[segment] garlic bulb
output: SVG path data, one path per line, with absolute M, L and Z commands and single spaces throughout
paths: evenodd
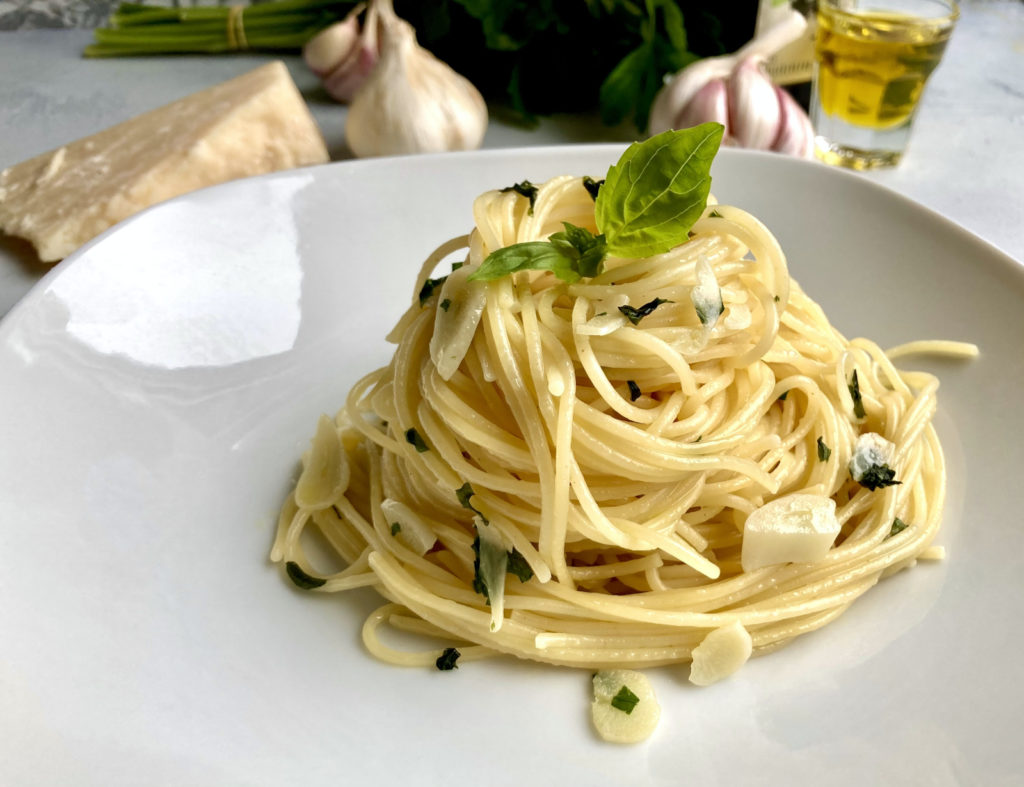
M 391 0 L 372 0 L 367 19 L 368 29 L 375 21 L 379 26 L 380 56 L 377 64 L 353 101 L 348 114 L 345 132 L 346 140 L 353 153 L 360 157 L 473 149 L 481 145 L 488 121 L 487 108 L 479 92 L 469 81 L 418 45 L 413 27 L 393 13 Z
M 341 21 L 328 26 L 307 42 L 303 49 L 303 57 L 310 69 L 324 80 L 324 87 L 333 98 L 344 103 L 349 102 L 367 79 L 378 59 L 378 45 L 375 26 L 370 24 L 361 36 L 358 16 L 365 8 L 365 4 L 359 4 Z
M 358 12 L 363 9 L 357 7 L 341 21 L 333 23 L 319 32 L 304 45 L 302 52 L 304 61 L 311 70 L 322 78 L 340 64 L 352 50 L 359 38 Z
M 806 28 L 806 19 L 795 10 L 781 22 L 731 55 L 699 60 L 671 78 L 655 97 L 650 120 L 651 135 L 673 128 L 684 128 L 710 121 L 718 122 L 725 126 L 724 143 L 762 150 L 772 150 L 802 157 L 811 157 L 813 148 L 813 129 L 806 113 L 788 94 L 773 83 L 763 68 L 767 58 L 801 35 Z

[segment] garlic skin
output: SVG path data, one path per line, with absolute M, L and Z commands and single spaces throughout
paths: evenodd
M 780 121 L 782 114 L 774 85 L 763 68 L 763 61 L 755 56 L 743 59 L 736 67 L 728 81 L 728 98 L 733 140 L 738 146 L 768 151 L 780 132 Z
M 375 0 L 370 7 L 370 14 L 379 13 L 380 57 L 369 77 L 355 96 L 348 113 L 345 131 L 346 143 L 356 156 L 363 157 L 476 149 L 482 144 L 488 121 L 486 104 L 478 90 L 467 80 L 418 44 L 413 27 L 393 13 L 390 0 Z
M 767 58 L 801 35 L 806 28 L 806 18 L 794 11 L 781 22 L 731 55 L 698 60 L 669 79 L 656 96 L 652 109 L 649 130 L 652 135 L 671 129 L 688 127 L 711 121 L 725 125 L 723 144 L 779 152 L 801 157 L 811 157 L 813 153 L 813 129 L 806 113 L 791 97 L 772 82 L 764 68 Z
M 711 81 L 726 79 L 732 70 L 735 59 L 731 56 L 721 56 L 698 60 L 671 77 L 655 96 L 649 121 L 650 134 L 654 135 L 670 129 L 687 127 L 679 123 L 679 117 L 699 91 Z
M 323 79 L 325 89 L 334 98 L 343 103 L 349 103 L 369 76 L 377 62 L 379 49 L 375 20 L 368 15 L 366 28 L 361 35 L 358 17 L 365 8 L 365 4 L 359 4 L 351 10 L 344 20 L 330 25 L 307 42 L 303 49 L 303 57 L 308 67 Z
M 724 79 L 712 79 L 697 91 L 679 113 L 677 117 L 678 126 L 682 128 L 698 125 L 704 122 L 717 122 L 725 127 L 724 138 L 729 139 L 732 134 L 732 127 L 729 116 L 729 100 L 727 84 Z
M 306 64 L 317 76 L 324 77 L 342 63 L 356 45 L 359 38 L 359 26 L 357 17 L 350 13 L 343 21 L 335 22 L 322 30 L 305 44 L 302 51 L 303 58 Z
M 778 152 L 790 155 L 807 158 L 813 157 L 814 141 L 814 132 L 812 124 L 807 114 L 789 93 L 779 87 L 775 86 L 781 112 L 779 135 L 773 143 L 772 149 Z
M 368 79 L 378 61 L 378 53 L 376 47 L 376 40 L 371 42 L 364 38 L 358 42 L 354 50 L 334 69 L 324 77 L 324 87 L 331 96 L 342 103 L 350 103 L 358 92 Z

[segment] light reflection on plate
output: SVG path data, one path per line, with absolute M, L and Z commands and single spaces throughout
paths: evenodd
M 0 722 L 5 783 L 224 784 L 451 782 L 562 784 L 794 783 L 861 784 L 883 776 L 891 783 L 1008 782 L 1024 765 L 1014 732 L 1024 693 L 1017 677 L 1024 603 L 1024 528 L 1020 527 L 1024 370 L 1024 268 L 947 221 L 856 176 L 780 157 L 724 150 L 716 164 L 713 192 L 759 216 L 779 237 L 795 277 L 846 335 L 865 334 L 886 346 L 928 336 L 977 342 L 984 355 L 973 363 L 911 358 L 902 365 L 935 371 L 941 378 L 939 424 L 950 470 L 949 504 L 942 535 L 951 559 L 885 580 L 832 626 L 752 663 L 730 681 L 700 691 L 687 685 L 685 668 L 650 671 L 663 708 L 662 724 L 649 743 L 627 749 L 597 743 L 587 724 L 587 675 L 508 660 L 469 665 L 453 673 L 398 669 L 375 663 L 358 644 L 358 626 L 376 597 L 370 591 L 332 598 L 304 595 L 285 584 L 266 558 L 276 509 L 320 413 L 335 411 L 353 381 L 389 357 L 383 336 L 410 297 L 420 260 L 441 241 L 469 228 L 471 199 L 483 189 L 567 172 L 600 176 L 621 150 L 613 146 L 510 151 L 348 163 L 219 186 L 160 206 L 119 226 L 58 267 L 0 325 Z

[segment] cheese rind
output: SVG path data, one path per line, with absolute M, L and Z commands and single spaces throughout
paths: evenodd
M 58 261 L 112 225 L 152 205 L 193 190 L 247 176 L 325 162 L 329 159 L 322 135 L 283 63 L 275 61 L 228 81 L 123 122 L 94 135 L 13 166 L 0 173 L 0 230 L 30 240 L 44 262 Z

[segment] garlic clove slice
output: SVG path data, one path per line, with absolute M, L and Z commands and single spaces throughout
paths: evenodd
M 729 108 L 733 138 L 742 147 L 765 150 L 770 148 L 778 135 L 781 115 L 781 111 L 774 84 L 763 69 L 761 58 L 749 56 L 740 62 L 728 80 Z
M 467 281 L 469 277 L 478 267 L 462 266 L 448 276 L 438 296 L 438 304 L 435 316 L 434 330 L 429 343 L 430 356 L 441 378 L 449 380 L 461 364 L 473 340 L 486 305 L 486 283 L 482 281 Z
M 296 485 L 294 496 L 295 502 L 300 509 L 313 510 L 321 510 L 330 506 L 342 496 L 348 487 L 350 475 L 350 468 L 333 420 L 326 415 L 321 415 L 318 424 L 317 431 L 312 441 L 311 449 L 303 458 L 303 470 Z
M 695 126 L 705 122 L 718 122 L 725 127 L 725 138 L 730 135 L 728 92 L 725 81 L 721 79 L 712 79 L 701 88 L 679 114 L 675 127 L 680 129 Z
M 807 158 L 812 157 L 814 133 L 811 122 L 807 114 L 789 93 L 777 86 L 775 88 L 781 112 L 778 135 L 772 144 L 771 149 L 781 153 Z

